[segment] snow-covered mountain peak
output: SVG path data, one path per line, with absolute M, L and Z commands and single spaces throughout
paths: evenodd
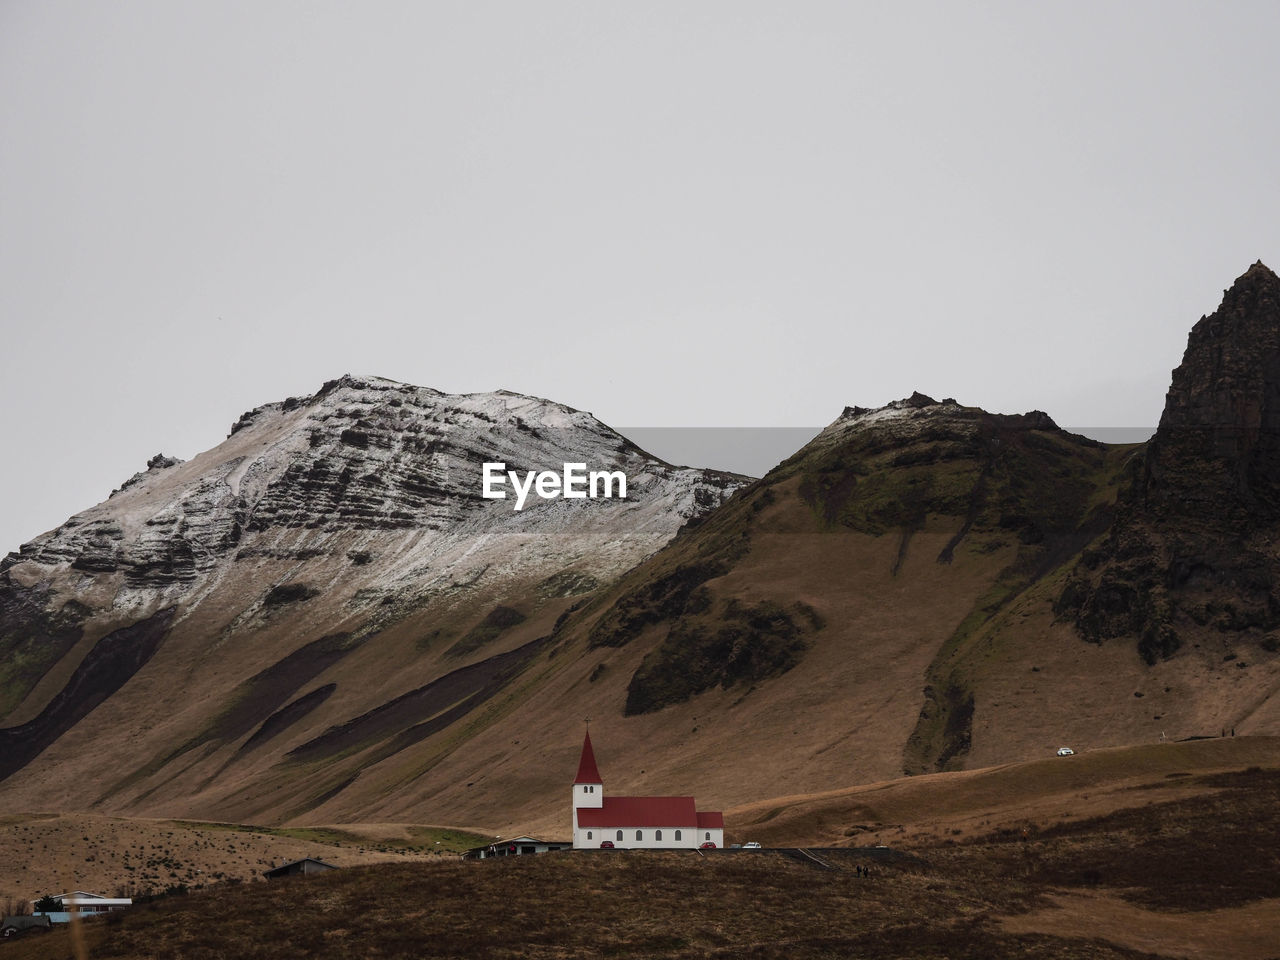
M 292 557 L 314 562 L 354 551 L 398 556 L 397 580 L 407 567 L 433 566 L 443 555 L 484 555 L 477 543 L 493 536 L 572 539 L 574 555 L 596 551 L 601 573 L 616 573 L 662 546 L 687 520 L 716 506 L 748 478 L 704 470 L 673 467 L 645 453 L 587 413 L 547 400 L 507 391 L 455 395 L 381 378 L 347 375 L 327 383 L 313 395 L 266 404 L 242 414 L 224 442 L 186 462 L 158 457 L 105 501 L 30 542 L 3 562 L 27 581 L 58 577 L 60 571 L 93 576 L 131 606 L 186 596 L 233 564 L 261 556 Z M 571 500 L 530 496 L 524 509 L 482 496 L 482 466 L 494 462 L 521 473 L 561 470 L 566 463 L 585 463 L 589 469 L 625 472 L 627 499 Z M 552 568 L 564 559 L 553 550 L 540 552 L 535 566 Z

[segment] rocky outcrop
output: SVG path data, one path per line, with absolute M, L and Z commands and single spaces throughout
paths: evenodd
M 1208 515 L 1235 528 L 1280 518 L 1280 277 L 1258 261 L 1226 291 L 1220 308 L 1193 326 L 1181 365 L 1174 371 L 1159 429 L 1149 447 L 1142 491 L 1144 506 L 1157 515 L 1182 518 Z
M 1258 261 L 1226 291 L 1220 308 L 1193 326 L 1181 365 L 1174 371 L 1159 429 L 1142 454 L 1135 455 L 1116 523 L 1098 549 L 1087 552 L 1057 604 L 1059 613 L 1074 620 L 1084 637 L 1095 642 L 1125 636 L 1137 637 L 1141 654 L 1150 663 L 1174 654 L 1188 630 L 1209 625 L 1227 633 L 1249 632 L 1260 637 L 1280 627 L 1280 563 L 1273 543 L 1280 526 L 1280 278 Z
M 151 471 L 167 469 L 181 464 L 183 461 L 177 458 L 170 457 L 162 453 L 158 453 L 147 461 L 147 470 L 136 473 L 119 488 L 111 492 L 112 497 L 124 490 L 136 485 L 144 480 Z

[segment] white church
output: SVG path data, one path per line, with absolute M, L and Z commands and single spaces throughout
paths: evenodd
M 572 809 L 573 849 L 599 848 L 603 845 L 619 849 L 689 849 L 707 846 L 724 847 L 724 824 L 722 812 L 697 812 L 694 797 L 606 797 L 588 732 L 585 737 L 578 771 L 573 786 Z

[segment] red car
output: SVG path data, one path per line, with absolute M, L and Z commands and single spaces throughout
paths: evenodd
M 615 849 L 614 842 L 609 840 L 603 840 L 600 845 L 600 849 L 605 849 L 610 850 Z
M 700 845 L 700 849 L 716 849 L 717 846 L 715 842 L 711 841 L 706 841 Z

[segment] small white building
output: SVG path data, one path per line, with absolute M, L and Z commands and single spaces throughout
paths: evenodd
M 606 797 L 588 733 L 585 737 L 578 771 L 572 790 L 573 849 L 599 849 L 602 845 L 619 849 L 694 849 L 710 844 L 721 848 L 724 844 L 723 813 L 698 811 L 693 797 Z
M 571 848 L 571 843 L 562 841 L 550 841 L 524 836 L 512 838 L 497 839 L 492 843 L 467 850 L 463 857 L 467 859 L 483 859 L 492 857 L 526 855 L 536 854 L 556 851 Z

